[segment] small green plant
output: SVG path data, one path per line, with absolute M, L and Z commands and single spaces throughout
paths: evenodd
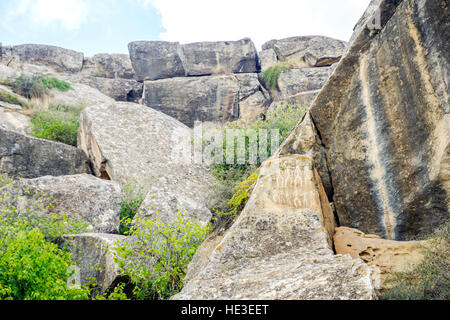
M 50 90 L 54 88 L 58 90 L 63 92 L 72 89 L 71 85 L 67 81 L 60 80 L 54 77 L 48 77 L 40 75 L 36 75 L 30 76 L 22 74 L 22 75 L 13 81 L 10 82 L 11 88 L 17 93 L 29 99 L 34 98 L 39 98 L 43 96 Z
M 147 193 L 146 192 L 144 187 L 140 186 L 135 182 L 125 185 L 122 191 L 123 195 L 123 199 L 121 204 L 119 233 L 123 235 L 127 235 L 129 234 L 132 221 L 139 209 Z
M 232 198 L 227 202 L 227 207 L 231 210 L 222 214 L 228 215 L 232 215 L 236 216 L 240 214 L 244 208 L 249 198 L 249 193 L 250 189 L 256 182 L 258 178 L 258 174 L 251 174 L 247 179 L 243 181 L 235 188 L 235 192 Z
M 43 109 L 34 113 L 31 119 L 32 127 L 31 129 L 32 135 L 38 138 L 60 142 L 77 147 L 77 140 L 81 108 L 71 108 L 63 106 L 51 106 L 48 110 Z
M 449 255 L 450 249 L 450 223 L 446 223 L 432 235 L 429 244 L 423 247 L 424 255 L 423 261 L 409 272 L 399 273 L 394 274 L 386 283 L 390 288 L 381 293 L 381 298 L 387 300 L 450 300 L 450 259 Z
M 27 104 L 16 96 L 6 92 L 0 92 L 0 101 L 6 102 L 15 105 L 19 105 L 22 107 L 26 107 L 27 105 Z
M 262 72 L 261 75 L 260 79 L 264 86 L 269 90 L 278 90 L 278 79 L 281 73 L 289 68 L 288 67 L 288 66 L 282 63 L 279 63 L 275 65 L 270 67 Z
M 133 291 L 134 297 L 138 299 L 161 300 L 167 299 L 181 290 L 188 265 L 199 246 L 203 242 L 211 226 L 204 227 L 196 220 L 179 211 L 171 222 L 164 222 L 158 217 L 153 219 L 143 218 L 138 220 L 130 229 L 130 241 L 117 247 L 115 259 L 123 271 L 123 275 L 129 277 L 135 286 Z

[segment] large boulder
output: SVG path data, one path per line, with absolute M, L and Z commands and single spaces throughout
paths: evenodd
M 277 56 L 275 52 L 276 51 L 271 48 L 269 49 L 263 50 L 259 52 L 259 56 L 261 68 L 261 72 L 277 64 L 278 60 Z
M 48 175 L 57 176 L 87 173 L 91 173 L 89 161 L 85 154 L 82 150 L 60 143 L 30 137 L 11 131 L 5 130 L 0 128 L 0 173 L 5 173 L 13 177 L 34 178 Z
M 85 150 L 92 162 L 96 175 L 119 182 L 122 186 L 135 182 L 147 188 L 148 195 L 141 209 L 140 217 L 153 216 L 159 212 L 159 216 L 163 219 L 170 219 L 180 208 L 204 223 L 208 222 L 211 217 L 210 211 L 206 208 L 205 199 L 209 185 L 214 181 L 207 169 L 201 165 L 194 164 L 191 160 L 191 142 L 192 130 L 176 120 L 160 112 L 138 104 L 120 102 L 89 107 L 82 112 L 79 136 L 79 147 Z
M 182 290 L 174 299 L 297 299 L 373 299 L 375 295 L 371 281 L 369 268 L 360 260 L 355 260 L 348 256 L 334 255 L 330 237 L 334 228 L 334 217 L 318 175 L 313 168 L 313 162 L 309 157 L 297 155 L 270 158 L 262 165 L 257 183 L 245 208 L 237 220 L 213 250 L 203 268 L 192 275 Z
M 362 259 L 370 267 L 372 280 L 376 289 L 385 289 L 391 286 L 389 280 L 396 272 L 406 272 L 410 271 L 416 266 L 423 261 L 425 249 L 430 244 L 426 241 L 400 241 L 386 240 L 374 235 L 367 235 L 360 231 L 355 229 L 344 227 L 340 227 L 335 230 L 334 241 L 335 249 L 337 254 L 347 254 L 356 259 Z
M 182 46 L 184 58 L 183 61 L 185 70 L 187 76 L 197 76 L 217 74 L 244 73 L 254 73 L 260 71 L 259 61 L 256 49 L 253 43 L 249 38 L 247 38 L 237 41 L 201 42 L 186 44 Z
M 12 66 L 19 66 L 24 63 L 47 66 L 58 72 L 69 73 L 76 73 L 81 71 L 83 64 L 84 57 L 83 53 L 78 52 L 71 50 L 49 45 L 29 44 L 25 44 L 4 48 L 2 48 L 2 53 L 1 60 L 2 64 L 6 64 Z
M 177 77 L 237 73 L 254 73 L 260 70 L 258 57 L 256 49 L 253 43 L 250 39 L 246 38 L 238 41 L 202 42 L 181 45 L 177 42 L 145 41 L 131 42 L 128 46 L 133 67 L 137 75 L 138 80 L 154 80 Z
M 51 90 L 49 96 L 49 105 L 62 105 L 72 107 L 86 107 L 99 104 L 105 103 L 109 103 L 114 102 L 114 99 L 104 94 L 97 89 L 85 84 L 77 83 L 71 83 L 72 89 L 64 92 L 57 90 L 56 88 Z M 65 77 L 66 81 L 70 81 L 71 77 Z
M 283 100 L 295 99 L 295 97 L 308 92 L 320 90 L 333 72 L 333 67 L 322 67 L 320 68 L 289 69 L 281 72 L 277 82 L 281 95 L 280 99 Z
M 449 219 L 450 201 L 450 104 L 447 85 L 450 67 L 450 50 L 448 21 L 449 11 L 447 2 L 433 0 L 397 1 L 378 1 L 372 2 L 367 11 L 356 27 L 349 49 L 312 105 L 310 112 L 325 148 L 333 183 L 334 200 L 341 225 L 356 228 L 366 233 L 374 234 L 388 239 L 403 240 L 422 233 L 429 233 Z M 372 29 L 373 16 L 380 13 L 379 29 Z M 300 134 L 294 129 L 292 136 Z
M 90 283 L 94 280 L 97 285 L 94 291 L 95 294 L 104 293 L 122 281 L 129 282 L 121 274 L 121 270 L 115 259 L 114 249 L 123 244 L 127 241 L 127 237 L 119 235 L 96 233 L 86 233 L 84 234 L 65 235 L 59 244 L 60 248 L 64 249 L 71 253 L 73 261 L 79 269 L 73 269 L 73 271 L 79 271 L 72 276 L 72 280 L 80 281 L 81 286 Z
M 125 54 L 97 54 L 90 58 L 86 59 L 84 62 L 83 69 L 82 71 L 91 75 L 107 78 L 116 79 L 118 78 L 123 79 L 135 79 L 136 75 L 133 69 L 129 55 Z
M 26 208 L 28 202 L 40 199 L 40 204 L 49 209 L 47 213 L 67 214 L 67 216 L 76 220 L 82 220 L 90 224 L 90 225 L 95 232 L 109 233 L 118 233 L 120 221 L 120 212 L 122 199 L 121 190 L 118 184 L 111 181 L 103 180 L 91 175 L 85 174 L 53 177 L 55 176 L 46 176 L 33 179 L 20 179 L 13 184 L 14 194 L 18 196 L 18 208 Z
M 342 56 L 345 52 L 347 43 L 343 41 L 321 36 L 299 36 L 297 37 L 293 37 L 277 40 L 272 40 L 263 44 L 262 47 L 263 50 L 274 50 L 277 57 L 278 61 L 303 61 L 308 63 L 310 67 L 316 66 L 316 64 L 321 62 L 323 58 L 336 58 Z
M 76 75 L 74 76 L 66 77 L 67 80 L 73 83 L 83 84 L 96 89 L 105 95 L 117 101 L 121 101 L 138 102 L 140 98 L 141 100 L 143 88 L 143 84 L 136 81 L 132 79 L 110 78 L 93 76 L 87 75 Z
M 7 103 L 0 101 L 0 128 L 4 130 L 16 132 L 24 135 L 29 134 L 29 127 L 31 126 L 31 122 L 29 118 L 23 114 L 17 111 L 20 106 L 15 105 L 11 105 Z
M 182 50 L 181 45 L 177 42 L 151 41 L 138 41 L 129 43 L 128 47 L 131 61 L 134 70 L 135 70 L 138 81 L 149 80 L 154 80 L 174 77 L 185 76 L 185 71 L 182 60 Z
M 240 118 L 254 118 L 266 109 L 269 101 L 269 96 L 260 84 L 256 73 L 243 75 L 220 75 L 210 76 L 166 79 L 154 81 L 146 81 L 144 85 L 143 104 L 172 116 L 190 127 L 194 126 L 195 121 L 207 121 L 224 122 L 236 120 Z

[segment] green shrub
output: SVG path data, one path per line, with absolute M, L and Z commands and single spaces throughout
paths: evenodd
M 173 221 L 165 223 L 158 217 L 151 219 L 146 218 L 140 219 L 131 227 L 130 234 L 132 240 L 116 249 L 115 259 L 123 271 L 123 275 L 129 277 L 135 286 L 133 293 L 136 299 L 167 299 L 181 290 L 188 265 L 199 246 L 205 238 L 210 226 L 202 227 L 198 221 L 189 217 L 179 210 Z
M 18 199 L 11 180 L 5 175 L 0 175 L 0 299 L 15 299 L 22 300 L 37 299 L 41 300 L 84 299 L 89 298 L 89 290 L 85 287 L 77 288 L 68 288 L 67 281 L 71 274 L 67 273 L 68 267 L 74 264 L 69 253 L 59 250 L 57 245 L 52 243 L 65 234 L 86 232 L 88 224 L 82 221 L 69 219 L 66 215 L 49 214 L 47 207 L 42 204 L 48 202 L 38 195 L 35 200 L 28 202 L 26 208 L 18 208 Z
M 381 298 L 387 300 L 450 300 L 450 266 L 449 262 L 450 242 L 450 223 L 448 223 L 435 232 L 430 241 L 429 245 L 423 247 L 424 253 L 424 260 L 411 271 L 403 273 L 395 273 L 386 283 L 390 288 L 381 293 Z
M 145 191 L 144 187 L 140 186 L 135 182 L 125 186 L 122 191 L 123 195 L 123 199 L 121 204 L 119 233 L 123 235 L 127 235 L 129 234 L 132 221 L 139 209 L 147 193 Z
M 279 143 L 281 144 L 287 137 L 292 130 L 302 118 L 308 110 L 308 106 L 296 105 L 281 105 L 276 110 L 265 113 L 265 118 L 260 118 L 249 127 L 240 127 L 234 123 L 229 124 L 224 130 L 228 128 L 239 129 L 239 139 L 245 136 L 245 145 L 239 146 L 241 148 L 245 148 L 246 150 L 238 149 L 236 142 L 233 150 L 235 159 L 237 159 L 237 155 L 245 153 L 246 157 L 246 163 L 242 164 L 226 164 L 227 155 L 226 142 L 224 140 L 223 155 L 223 159 L 222 163 L 214 164 L 210 166 L 210 171 L 220 182 L 211 189 L 207 197 L 208 206 L 212 211 L 225 212 L 229 212 L 229 207 L 228 203 L 233 197 L 235 193 L 235 189 L 238 188 L 240 183 L 247 180 L 257 169 L 260 166 L 263 159 L 258 158 L 256 165 L 249 163 L 248 149 L 249 145 L 249 139 L 246 133 L 248 129 L 258 132 L 262 129 L 270 132 L 270 130 L 278 130 L 279 134 Z M 273 156 L 271 148 L 272 143 L 270 134 L 268 134 L 267 141 L 267 156 Z M 257 140 L 258 145 L 260 137 L 258 135 Z
M 43 96 L 51 89 L 55 88 L 60 91 L 64 92 L 72 88 L 70 84 L 62 80 L 60 80 L 54 77 L 48 77 L 40 75 L 36 75 L 30 76 L 26 75 L 22 75 L 15 80 L 10 82 L 11 88 L 17 93 L 29 99 L 32 98 L 39 98 Z
M 46 110 L 40 110 L 34 113 L 31 119 L 32 127 L 32 135 L 38 138 L 60 142 L 77 147 L 77 140 L 81 108 L 72 108 L 61 106 L 52 106 Z
M 269 90 L 278 90 L 278 79 L 280 74 L 284 71 L 288 69 L 288 68 L 285 64 L 279 63 L 273 66 L 272 66 L 265 70 L 261 73 L 260 79 L 265 88 Z
M 258 178 L 258 174 L 251 174 L 250 177 L 243 181 L 235 188 L 235 192 L 232 198 L 227 202 L 227 207 L 231 210 L 223 214 L 230 215 L 235 215 L 235 216 L 239 215 L 244 208 L 249 198 L 249 191 L 251 187 L 255 184 Z
M 43 234 L 37 230 L 21 230 L 15 233 L 4 232 L 7 226 L 2 225 L 0 228 L 1 239 L 0 237 L 0 299 L 17 300 L 73 300 L 88 299 L 89 295 L 88 289 L 84 288 L 69 288 L 67 284 L 67 279 L 71 275 L 67 273 L 69 266 L 73 264 L 69 253 L 59 250 L 56 244 L 46 241 Z

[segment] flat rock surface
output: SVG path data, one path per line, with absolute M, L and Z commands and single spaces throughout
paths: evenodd
M 89 155 L 97 175 L 116 181 L 122 186 L 135 182 L 147 188 L 148 196 L 141 208 L 142 212 L 138 216 L 151 216 L 157 214 L 163 219 L 168 219 L 181 208 L 194 217 L 205 223 L 209 221 L 211 214 L 204 204 L 208 186 L 215 181 L 207 169 L 201 165 L 194 165 L 191 161 L 191 142 L 192 130 L 176 120 L 160 112 L 138 104 L 117 102 L 90 107 L 84 110 L 81 117 L 79 146 Z
M 118 184 L 111 181 L 103 180 L 91 175 L 85 174 L 80 175 L 52 176 L 48 176 L 32 179 L 21 179 L 15 183 L 14 187 L 20 198 L 19 202 L 25 204 L 29 201 L 37 197 L 43 200 L 42 204 L 46 207 L 50 204 L 49 213 L 67 214 L 70 218 L 81 219 L 90 224 L 95 232 L 112 233 L 119 233 L 120 213 L 122 199 L 121 190 Z M 19 207 L 27 207 L 19 204 Z
M 5 173 L 13 177 L 34 178 L 49 175 L 55 176 L 91 173 L 89 161 L 85 154 L 82 150 L 60 143 L 30 137 L 11 131 L 5 130 L 0 128 L 0 173 Z

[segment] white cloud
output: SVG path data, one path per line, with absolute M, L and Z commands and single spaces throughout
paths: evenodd
M 52 23 L 60 23 L 60 25 L 69 30 L 74 30 L 79 29 L 81 25 L 87 18 L 89 11 L 87 3 L 83 0 L 36 0 L 32 1 L 28 0 L 21 0 L 16 3 L 14 8 L 9 13 L 9 18 L 20 16 L 30 16 L 32 23 L 48 25 Z
M 163 26 L 167 31 L 160 36 L 162 40 L 186 42 L 223 40 L 235 40 L 245 37 L 250 37 L 258 47 L 263 43 L 269 40 L 299 35 L 325 35 L 344 40 L 349 40 L 353 27 L 371 0 L 226 0 L 128 0 L 148 8 L 150 4 L 161 12 Z

